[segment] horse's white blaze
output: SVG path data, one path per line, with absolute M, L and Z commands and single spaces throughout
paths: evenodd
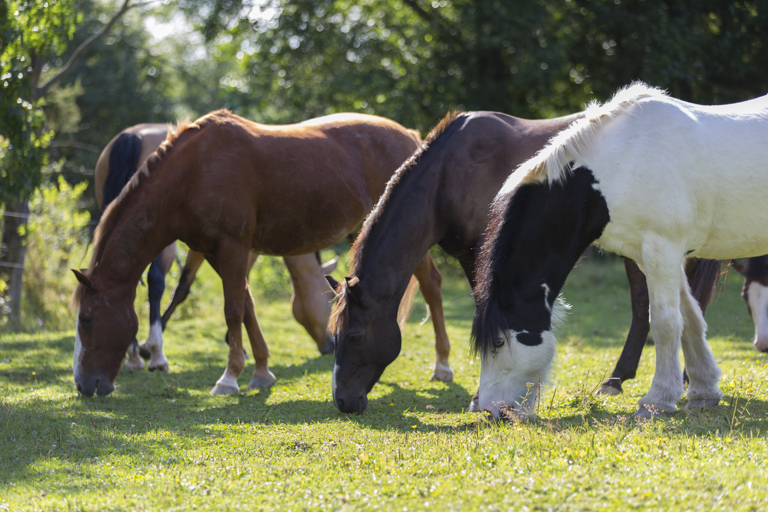
M 534 414 L 539 384 L 545 382 L 556 350 L 556 341 L 552 330 L 541 332 L 542 343 L 534 346 L 527 346 L 517 341 L 515 331 L 509 330 L 502 334 L 506 342 L 494 352 L 490 350 L 481 360 L 481 374 L 478 392 L 478 408 L 482 411 L 488 410 L 497 418 L 502 408 L 512 407 L 523 417 Z
M 748 288 L 748 300 L 752 318 L 755 326 L 755 332 L 754 345 L 757 350 L 764 351 L 768 351 L 768 288 L 758 282 L 752 281 Z
M 82 361 L 83 353 L 82 344 L 80 339 L 79 330 L 79 315 L 80 311 L 78 307 L 76 324 L 75 337 L 75 342 L 73 358 L 73 376 L 76 381 L 80 370 L 80 366 Z
M 332 372 L 332 396 L 334 404 L 335 406 L 336 404 L 335 392 L 336 390 L 336 377 L 339 370 L 339 367 L 335 360 Z

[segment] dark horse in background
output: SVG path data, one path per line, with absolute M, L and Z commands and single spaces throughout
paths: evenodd
M 211 394 L 238 394 L 237 378 L 245 368 L 241 328 L 244 321 L 256 361 L 250 388 L 272 385 L 275 379 L 268 366 L 269 351 L 258 324 L 247 282 L 248 252 L 285 256 L 307 254 L 332 245 L 355 230 L 383 192 L 392 173 L 420 146 L 420 136 L 390 120 L 362 114 L 337 114 L 292 125 L 273 126 L 257 124 L 223 110 L 206 115 L 193 123 L 181 123 L 133 177 L 104 213 L 95 233 L 93 255 L 87 272 L 74 271 L 79 283 L 72 298 L 78 313 L 72 373 L 78 390 L 86 396 L 110 394 L 124 357 L 139 327 L 133 304 L 137 284 L 146 266 L 171 242 L 182 239 L 191 249 L 201 252 L 222 278 L 230 346 L 227 368 L 212 390 Z M 429 254 L 414 268 L 420 285 L 429 304 L 429 296 L 441 298 L 438 273 Z M 447 345 L 441 301 L 429 305 L 436 330 L 436 347 L 447 356 Z
M 187 296 L 197 271 L 204 260 L 204 255 L 193 250 L 189 251 L 179 282 L 173 293 L 170 303 L 161 319 L 160 314 L 161 299 L 165 288 L 165 279 L 175 256 L 176 246 L 175 242 L 166 247 L 152 262 L 147 275 L 148 297 L 150 312 L 150 324 L 148 339 L 139 345 L 134 343 L 129 349 L 125 365 L 126 369 L 143 369 L 142 357 L 149 360 L 148 370 L 168 370 L 168 363 L 163 351 L 163 332 L 173 311 Z M 97 162 L 94 179 L 97 203 L 102 213 L 146 160 L 164 141 L 171 127 L 165 124 L 145 123 L 127 128 L 111 140 L 102 152 Z M 323 265 L 317 252 L 312 254 L 285 257 L 284 261 L 289 272 L 293 291 L 291 302 L 294 316 L 314 340 L 320 352 L 324 354 L 333 352 L 334 342 L 326 330 L 331 308 L 330 303 L 325 293 L 327 289 L 323 276 L 335 270 L 335 259 Z M 248 269 L 252 267 L 258 255 L 250 253 Z
M 367 395 L 386 368 L 399 355 L 401 340 L 394 312 L 414 266 L 435 243 L 458 259 L 473 289 L 475 285 L 475 266 L 488 221 L 489 207 L 505 180 L 518 166 L 536 153 L 556 134 L 581 118 L 582 114 L 546 120 L 528 120 L 491 112 L 471 112 L 448 115 L 433 129 L 419 150 L 398 170 L 373 213 L 366 219 L 361 234 L 352 249 L 351 275 L 342 283 L 331 282 L 339 296 L 331 318 L 331 329 L 337 339 L 333 386 L 335 404 L 342 412 L 362 412 L 367 406 Z M 615 379 L 608 379 L 604 386 L 619 390 L 621 380 L 633 377 L 649 330 L 647 290 L 644 277 L 634 262 L 626 260 L 633 304 L 632 322 L 625 349 L 614 373 Z M 698 300 L 705 304 L 709 299 L 719 266 L 717 262 L 700 260 L 689 268 L 690 280 L 703 284 L 694 286 Z

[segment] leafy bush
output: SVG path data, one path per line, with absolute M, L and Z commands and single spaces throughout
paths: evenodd
M 37 190 L 30 203 L 30 217 L 26 226 L 27 246 L 22 295 L 22 325 L 27 328 L 45 326 L 50 329 L 72 324 L 72 315 L 68 308 L 68 300 L 75 283 L 69 268 L 84 266 L 88 242 L 87 225 L 90 219 L 90 213 L 78 209 L 77 202 L 88 183 L 82 183 L 72 187 L 60 176 L 57 184 L 47 184 Z

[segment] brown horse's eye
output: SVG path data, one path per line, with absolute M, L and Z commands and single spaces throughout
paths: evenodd
M 94 322 L 94 318 L 93 317 L 89 318 L 80 317 L 79 320 L 80 325 L 81 325 L 86 327 L 90 325 Z

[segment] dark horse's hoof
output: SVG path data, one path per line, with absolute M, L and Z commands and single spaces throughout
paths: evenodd
M 623 391 L 620 379 L 611 377 L 606 379 L 601 385 L 599 389 L 596 392 L 596 394 L 601 395 L 606 395 L 615 396 L 621 394 Z

